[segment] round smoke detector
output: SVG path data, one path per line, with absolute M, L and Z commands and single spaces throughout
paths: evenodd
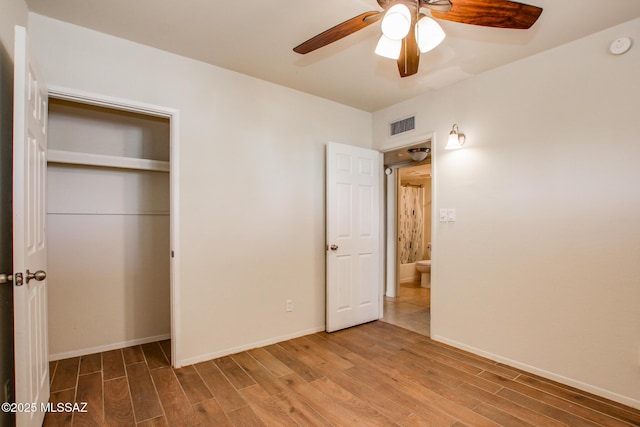
M 626 53 L 630 48 L 632 43 L 630 38 L 626 37 L 622 37 L 615 40 L 610 45 L 609 49 L 612 54 L 619 55 Z

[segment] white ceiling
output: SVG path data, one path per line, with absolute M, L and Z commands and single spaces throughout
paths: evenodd
M 27 0 L 30 11 L 151 46 L 299 90 L 367 111 L 374 111 L 413 97 L 421 93 L 448 85 L 521 58 L 543 51 L 640 16 L 640 0 L 523 0 L 544 9 L 538 22 L 529 30 L 511 30 L 487 28 L 440 21 L 448 37 L 438 48 L 422 56 L 418 75 L 400 79 L 395 62 L 373 54 L 380 32 L 379 24 L 374 24 L 337 42 L 306 55 L 295 54 L 292 47 L 339 23 L 366 11 L 381 10 L 375 0 L 275 0 L 250 2 L 209 0 Z

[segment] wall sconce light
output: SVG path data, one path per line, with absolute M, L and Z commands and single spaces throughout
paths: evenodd
M 462 148 L 466 140 L 466 136 L 462 133 L 459 132 L 458 125 L 454 124 L 448 138 L 448 142 L 444 149 L 450 150 Z
M 430 148 L 426 147 L 418 147 L 416 148 L 411 148 L 407 150 L 409 154 L 409 155 L 412 159 L 413 160 L 417 162 L 424 160 L 428 155 L 431 150 Z

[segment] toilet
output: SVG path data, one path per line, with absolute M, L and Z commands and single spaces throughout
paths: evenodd
M 431 259 L 426 260 L 417 261 L 416 266 L 417 271 L 421 274 L 421 287 L 426 288 L 430 288 L 430 281 L 431 263 Z M 427 257 L 431 258 L 431 243 L 429 242 L 427 246 Z
M 426 288 L 430 288 L 430 280 L 431 264 L 431 260 L 421 260 L 416 263 L 417 272 L 421 273 L 421 287 Z

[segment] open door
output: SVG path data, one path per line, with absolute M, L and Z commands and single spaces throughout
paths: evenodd
M 49 390 L 46 267 L 47 260 L 46 243 L 46 213 L 47 93 L 44 82 L 40 76 L 29 51 L 26 30 L 17 26 L 15 33 L 14 109 L 14 163 L 13 202 L 14 264 L 13 269 L 15 348 L 15 403 L 31 405 L 28 411 L 18 410 L 16 414 L 17 427 L 41 426 L 44 418 L 43 405 L 49 401 Z
M 326 250 L 327 274 L 326 330 L 330 332 L 375 320 L 380 317 L 380 286 L 381 280 L 380 257 L 380 223 L 381 202 L 380 191 L 382 155 L 377 151 L 330 142 L 327 146 L 326 173 L 326 220 L 327 246 Z

